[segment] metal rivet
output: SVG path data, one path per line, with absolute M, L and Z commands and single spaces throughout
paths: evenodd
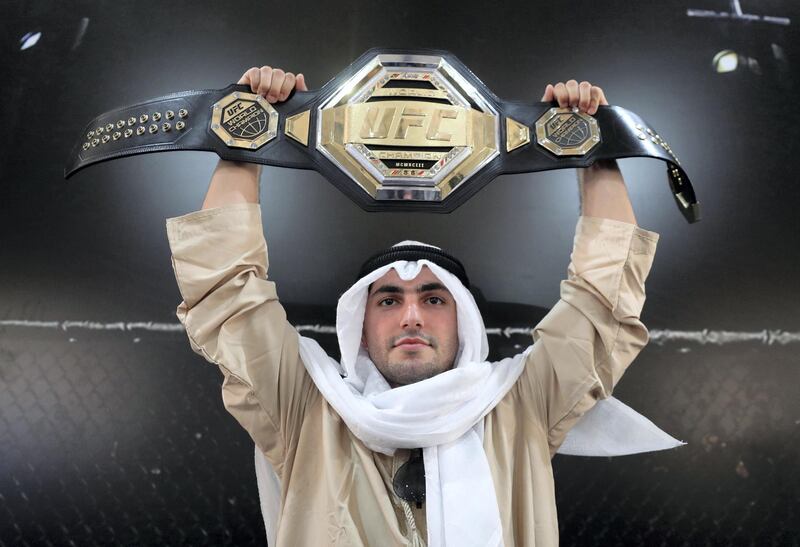
M 596 135 L 592 137 L 592 139 L 594 142 L 598 142 L 600 139 L 600 137 Z
M 219 129 L 220 125 L 216 123 L 212 124 L 212 129 Z
M 255 142 L 251 142 L 250 147 L 254 149 L 257 147 L 257 143 Z
M 123 120 L 119 120 L 116 125 L 117 128 L 120 129 L 125 126 L 125 121 Z
M 182 118 L 186 118 L 188 115 L 188 111 L 185 109 L 180 109 L 178 113 L 179 117 Z
M 152 119 L 155 123 L 156 122 L 160 121 L 161 117 L 161 113 L 160 112 L 156 112 L 152 114 Z
M 165 115 L 168 120 L 172 120 L 174 117 L 174 112 L 171 110 L 167 110 L 165 114 Z
M 646 140 L 647 138 L 645 134 L 643 133 L 638 133 L 637 136 L 640 140 Z
M 142 124 L 146 123 L 147 122 L 149 118 L 147 114 L 142 114 L 139 118 L 139 123 Z
M 91 139 L 94 135 L 94 130 L 90 130 L 87 134 L 87 139 Z
M 177 130 L 182 130 L 185 126 L 184 122 L 180 121 L 178 122 L 177 122 L 175 127 L 176 127 Z
M 650 136 L 654 135 L 654 132 L 649 128 L 647 128 L 646 131 Z
M 141 135 L 145 132 L 145 128 L 143 126 L 139 126 L 138 128 L 137 126 L 136 133 L 137 135 Z
M 111 138 L 108 134 L 104 134 L 102 138 L 102 143 L 107 143 L 110 139 Z
M 228 139 L 226 142 L 226 144 L 230 146 L 234 144 L 234 141 L 232 139 Z
M 134 117 L 129 117 L 127 121 L 128 126 L 132 126 L 136 124 L 136 118 Z
M 166 122 L 162 124 L 162 131 L 166 132 L 170 131 L 171 127 L 171 124 L 167 122 Z
M 95 129 L 95 133 L 96 135 L 100 135 L 104 132 L 104 128 L 103 127 L 99 127 Z
M 635 124 L 635 128 L 640 131 L 643 131 L 644 128 L 643 127 L 641 124 Z
M 114 125 L 115 124 L 109 123 L 105 126 L 105 130 L 108 132 L 112 131 L 114 129 Z
M 101 141 L 97 138 L 94 138 L 91 142 L 91 146 L 94 147 L 96 147 L 100 142 Z
M 133 130 L 129 128 L 125 130 L 124 135 L 125 138 L 129 138 L 133 133 Z
M 91 145 L 91 143 L 89 142 L 84 142 L 82 146 L 83 150 L 87 150 Z
M 154 133 L 156 133 L 158 130 L 158 125 L 156 124 L 151 124 L 148 129 L 151 134 Z
M 121 133 L 119 131 L 115 131 L 112 136 L 113 140 L 117 140 L 121 137 Z

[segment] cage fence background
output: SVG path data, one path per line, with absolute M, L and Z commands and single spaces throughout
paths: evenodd
M 253 442 L 225 410 L 220 395 L 222 376 L 217 368 L 192 352 L 183 331 L 134 333 L 121 331 L 4 327 L 0 329 L 0 462 L 0 545 L 264 545 L 265 537 L 253 467 Z M 798 469 L 800 406 L 796 393 L 798 371 L 797 344 L 771 345 L 755 342 L 722 345 L 651 341 L 620 382 L 614 395 L 689 445 L 670 451 L 613 458 L 586 458 L 557 455 L 553 461 L 561 536 L 563 545 L 798 545 L 800 473 Z M 494 359 L 512 354 L 531 342 L 527 335 L 499 333 L 490 336 Z M 335 354 L 335 336 L 322 328 L 304 330 Z

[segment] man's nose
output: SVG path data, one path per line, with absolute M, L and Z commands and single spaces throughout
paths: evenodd
M 412 302 L 406 304 L 403 310 L 402 321 L 402 328 L 422 328 L 424 323 L 420 307 L 417 302 Z

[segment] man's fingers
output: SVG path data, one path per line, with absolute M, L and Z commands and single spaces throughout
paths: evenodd
M 239 80 L 237 84 L 251 85 L 251 89 L 254 93 L 257 88 L 260 72 L 258 67 L 252 67 L 246 71 Z
M 543 102 L 549 102 L 553 100 L 554 98 L 554 88 L 552 84 L 547 84 L 543 96 L 541 100 Z
M 254 92 L 265 97 L 268 95 L 272 81 L 272 68 L 268 66 L 262 66 L 260 69 L 260 77 L 259 84 L 254 90 Z
M 590 93 L 591 97 L 590 105 L 588 113 L 592 115 L 596 113 L 599 105 L 608 105 L 608 103 L 601 88 L 596 86 L 593 86 Z
M 598 86 L 592 86 L 592 98 L 597 100 L 600 105 L 608 105 L 606 98 L 602 89 Z
M 580 111 L 585 112 L 589 111 L 591 100 L 591 91 L 592 87 L 590 83 L 586 81 L 582 81 L 578 87 L 579 92 L 578 107 Z
M 296 78 L 294 74 L 289 72 L 286 75 L 278 95 L 278 100 L 282 101 L 286 100 L 291 92 L 295 86 Z
M 566 84 L 566 88 L 569 96 L 568 101 L 568 106 L 573 107 L 578 106 L 579 96 L 579 87 L 577 81 L 573 79 L 574 80 L 569 80 Z
M 559 107 L 564 107 L 568 106 L 569 102 L 569 94 L 565 85 L 563 82 L 558 82 L 554 87 L 554 92 L 556 100 L 558 101 Z
M 296 80 L 296 88 L 301 91 L 308 91 L 308 90 L 304 77 L 305 76 L 301 73 L 297 75 Z
M 272 69 L 272 80 L 266 97 L 269 103 L 277 102 L 285 79 L 285 72 L 279 68 Z

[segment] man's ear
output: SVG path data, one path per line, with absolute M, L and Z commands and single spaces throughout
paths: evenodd
M 362 330 L 361 345 L 362 347 L 366 349 L 368 348 L 368 347 L 365 334 Z

